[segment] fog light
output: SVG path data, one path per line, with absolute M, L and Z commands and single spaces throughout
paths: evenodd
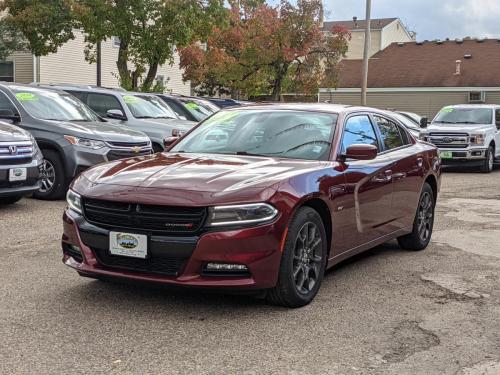
M 68 246 L 70 250 L 74 252 L 79 253 L 81 254 L 81 250 L 80 247 L 72 245 L 70 245 Z
M 208 263 L 206 266 L 206 270 L 209 271 L 229 271 L 244 272 L 248 271 L 248 270 L 247 266 L 239 264 L 235 264 L 215 263 Z

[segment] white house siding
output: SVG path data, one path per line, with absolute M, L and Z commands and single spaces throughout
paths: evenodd
M 364 46 L 365 34 L 364 30 L 351 30 L 351 39 L 348 45 L 348 51 L 346 55 L 346 59 L 359 59 L 363 58 Z M 371 30 L 371 43 L 370 56 L 372 56 L 380 50 L 381 42 L 381 30 Z
M 463 104 L 468 102 L 468 94 L 470 90 L 465 91 L 453 91 L 389 92 L 368 92 L 367 97 L 367 106 L 383 109 L 388 109 L 413 112 L 431 118 L 444 106 L 458 104 Z M 320 102 L 330 101 L 330 103 L 352 105 L 360 105 L 361 101 L 360 92 L 337 92 L 333 91 L 331 93 L 325 92 L 320 92 L 319 97 Z M 497 91 L 492 91 L 486 92 L 486 102 L 489 104 L 500 104 L 500 89 Z
M 383 50 L 392 43 L 397 42 L 411 42 L 413 39 L 408 33 L 406 29 L 399 19 L 397 19 L 382 29 L 381 36 L 380 49 Z
M 65 44 L 55 53 L 40 58 L 40 83 L 67 83 L 96 85 L 97 81 L 97 68 L 96 64 L 90 64 L 85 61 L 84 49 L 85 45 L 84 36 L 82 32 L 76 31 L 74 40 L 70 40 Z M 107 87 L 119 87 L 118 72 L 116 65 L 118 54 L 118 48 L 114 46 L 111 39 L 102 43 L 101 48 L 101 85 Z M 167 64 L 159 68 L 157 75 L 164 75 L 167 90 L 181 94 L 190 95 L 190 82 L 182 83 L 182 72 L 179 68 L 179 57 L 177 52 L 174 57 L 174 64 L 171 66 Z
M 28 52 L 15 52 L 6 59 L 8 61 L 14 61 L 14 81 L 18 83 L 31 83 L 33 80 L 33 56 Z

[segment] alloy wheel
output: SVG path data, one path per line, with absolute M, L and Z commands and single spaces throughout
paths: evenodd
M 49 160 L 45 159 L 44 159 L 42 164 L 41 181 L 41 188 L 38 190 L 42 193 L 45 193 L 51 190 L 55 183 L 56 177 L 55 169 L 53 165 Z
M 320 278 L 321 263 L 323 259 L 322 248 L 322 241 L 319 229 L 315 223 L 310 222 L 306 222 L 299 231 L 295 241 L 293 264 L 293 275 L 295 286 L 298 292 L 302 294 L 307 294 L 312 291 Z
M 418 217 L 418 233 L 421 241 L 426 242 L 429 238 L 431 234 L 432 228 L 432 224 L 434 207 L 432 198 L 430 192 L 424 192 L 421 198 L 419 206 Z

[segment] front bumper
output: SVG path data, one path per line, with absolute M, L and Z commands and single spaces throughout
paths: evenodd
M 0 197 L 26 196 L 40 189 L 40 185 L 39 177 L 40 175 L 40 168 L 41 160 L 34 159 L 31 163 L 27 164 L 1 165 L 0 168 Z M 9 169 L 26 168 L 27 170 L 27 178 L 23 181 L 9 181 Z
M 276 285 L 281 258 L 281 249 L 282 237 L 285 233 L 283 220 L 257 227 L 215 232 L 207 232 L 198 236 L 182 237 L 148 235 L 148 262 L 131 258 L 113 256 L 109 254 L 109 231 L 89 223 L 79 214 L 66 210 L 63 217 L 64 231 L 62 240 L 63 262 L 70 267 L 78 271 L 79 275 L 97 278 L 101 277 L 120 278 L 138 281 L 154 282 L 171 285 L 237 290 L 256 290 L 270 288 Z M 204 273 L 204 266 L 210 262 L 240 264 L 247 265 L 248 273 L 231 275 L 222 273 Z
M 478 165 L 478 166 L 483 164 L 486 157 L 487 148 L 479 148 L 457 149 L 453 149 L 439 148 L 439 152 L 443 165 L 466 165 L 471 166 Z

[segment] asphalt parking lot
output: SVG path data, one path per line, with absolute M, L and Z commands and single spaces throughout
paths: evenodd
M 438 203 L 435 233 L 430 247 L 424 252 L 407 252 L 390 243 L 340 265 L 328 272 L 319 295 L 311 305 L 295 310 L 273 307 L 253 298 L 186 291 L 173 291 L 162 288 L 108 283 L 82 278 L 62 264 L 60 247 L 61 214 L 66 202 L 47 202 L 25 199 L 12 207 L 0 208 L 0 374 L 108 373 L 121 374 L 279 374 L 500 374 L 500 168 L 490 175 L 467 172 L 446 172 Z

